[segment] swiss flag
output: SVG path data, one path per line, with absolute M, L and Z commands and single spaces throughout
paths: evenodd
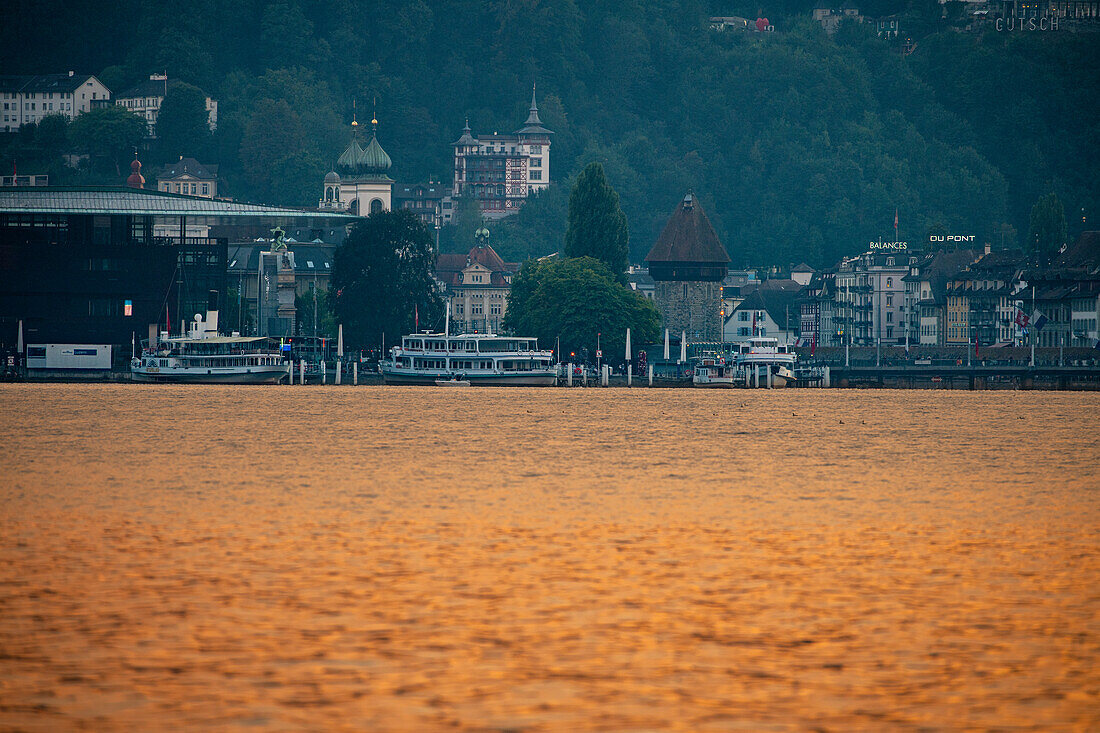
M 1030 320 L 1028 316 L 1022 311 L 1018 311 L 1015 320 L 1015 324 L 1022 328 L 1026 328 Z

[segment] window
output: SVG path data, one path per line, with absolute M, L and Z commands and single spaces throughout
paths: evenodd
M 893 305 L 893 296 L 891 295 L 887 295 L 886 298 L 886 305 L 889 306 Z
M 208 195 L 209 193 L 209 184 L 203 182 L 202 187 L 202 194 L 204 195 Z
M 747 327 L 740 327 L 738 330 L 738 334 L 741 336 L 749 336 L 749 331 L 751 330 Z
M 749 316 L 748 312 L 744 311 L 740 311 L 738 315 L 738 320 L 742 322 L 747 322 Z
M 373 199 L 370 203 L 370 214 L 381 212 L 383 205 L 380 199 Z
M 892 311 L 888 311 L 887 313 L 886 311 L 886 322 L 888 323 L 892 323 L 893 321 L 893 313 Z
M 886 286 L 889 287 L 893 287 L 893 278 L 891 277 L 887 277 L 886 282 Z
M 893 327 L 887 327 L 886 330 L 886 338 L 893 338 Z
M 542 177 L 542 170 L 531 170 L 530 173 L 530 180 L 537 180 L 541 181 Z
M 471 315 L 482 315 L 482 304 L 473 304 L 471 307 Z
M 531 158 L 530 163 L 532 168 L 541 168 L 542 163 L 540 158 Z

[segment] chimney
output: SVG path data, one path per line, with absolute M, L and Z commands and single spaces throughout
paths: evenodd
M 987 241 L 984 246 L 984 254 L 986 255 L 990 254 L 991 250 L 991 244 Z

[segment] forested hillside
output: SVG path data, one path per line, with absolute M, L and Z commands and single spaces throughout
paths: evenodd
M 302 205 L 316 204 L 322 177 L 346 145 L 354 100 L 364 121 L 377 103 L 380 141 L 394 160 L 393 176 L 401 181 L 452 178 L 452 144 L 467 117 L 475 132 L 512 131 L 525 119 L 532 83 L 537 81 L 541 118 L 554 132 L 550 171 L 557 185 L 512 220 L 494 226 L 493 243 L 509 259 L 543 254 L 561 247 L 570 180 L 589 162 L 601 160 L 629 221 L 631 260 L 640 262 L 683 192 L 694 188 L 736 265 L 829 264 L 880 236 L 893 237 L 894 210 L 899 210 L 901 239 L 923 240 L 931 228 L 976 235 L 995 244 L 1014 245 L 1037 196 L 1054 190 L 1065 204 L 1072 236 L 1100 206 L 1100 176 L 1096 175 L 1100 128 L 1100 36 L 1093 34 L 969 34 L 950 28 L 935 2 L 868 3 L 866 14 L 902 13 L 903 32 L 920 33 L 912 56 L 876 37 L 869 26 L 845 25 L 831 38 L 809 19 L 810 3 L 788 1 L 765 9 L 775 33 L 714 32 L 705 21 L 710 14 L 756 16 L 757 7 L 738 2 L 520 0 L 383 3 L 345 0 L 192 1 L 182 13 L 179 4 L 125 0 L 110 4 L 54 1 L 9 3 L 0 32 L 0 73 L 48 73 L 74 68 L 95 73 L 116 92 L 158 70 L 194 85 L 221 101 L 218 132 L 190 143 L 204 162 L 220 163 L 225 191 L 239 198 Z M 458 247 L 466 236 L 460 231 L 443 239 Z M 18 145 L 9 144 L 1 164 L 8 165 Z

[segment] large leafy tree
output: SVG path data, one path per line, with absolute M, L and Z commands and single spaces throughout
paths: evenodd
M 1039 198 L 1031 209 L 1029 235 L 1029 245 L 1033 250 L 1036 260 L 1041 264 L 1048 264 L 1066 241 L 1067 227 L 1063 206 L 1056 194 L 1052 192 Z
M 568 216 L 564 250 L 567 258 L 592 257 L 604 262 L 619 279 L 628 267 L 629 237 L 626 217 L 619 205 L 619 196 L 607 181 L 602 165 L 596 161 L 586 166 L 576 179 L 569 200 Z
M 594 357 L 598 339 L 610 362 L 621 358 L 624 353 L 626 328 L 631 328 L 634 345 L 656 341 L 661 317 L 649 300 L 619 283 L 615 275 L 604 262 L 590 257 L 559 260 L 527 261 L 514 279 L 503 326 L 518 334 L 536 336 L 544 347 L 560 341 L 562 354 L 579 353 L 586 348 Z
M 93 166 L 113 170 L 115 178 L 121 178 L 125 163 L 130 160 L 146 135 L 147 127 L 144 119 L 121 106 L 109 105 L 93 109 L 78 116 L 69 126 L 70 138 L 77 149 L 89 155 Z
M 433 277 L 434 257 L 433 237 L 425 225 L 408 210 L 378 212 L 356 225 L 345 242 L 335 253 L 332 282 L 337 320 L 345 326 L 345 336 L 350 344 L 362 348 L 376 348 L 384 337 L 391 343 L 414 330 L 417 318 L 421 329 L 442 324 L 443 302 Z
M 204 158 L 209 148 L 211 135 L 208 123 L 208 113 L 205 106 L 206 94 L 197 87 L 183 82 L 171 86 L 161 106 L 156 122 L 157 146 L 161 162 L 170 162 L 180 157 Z

